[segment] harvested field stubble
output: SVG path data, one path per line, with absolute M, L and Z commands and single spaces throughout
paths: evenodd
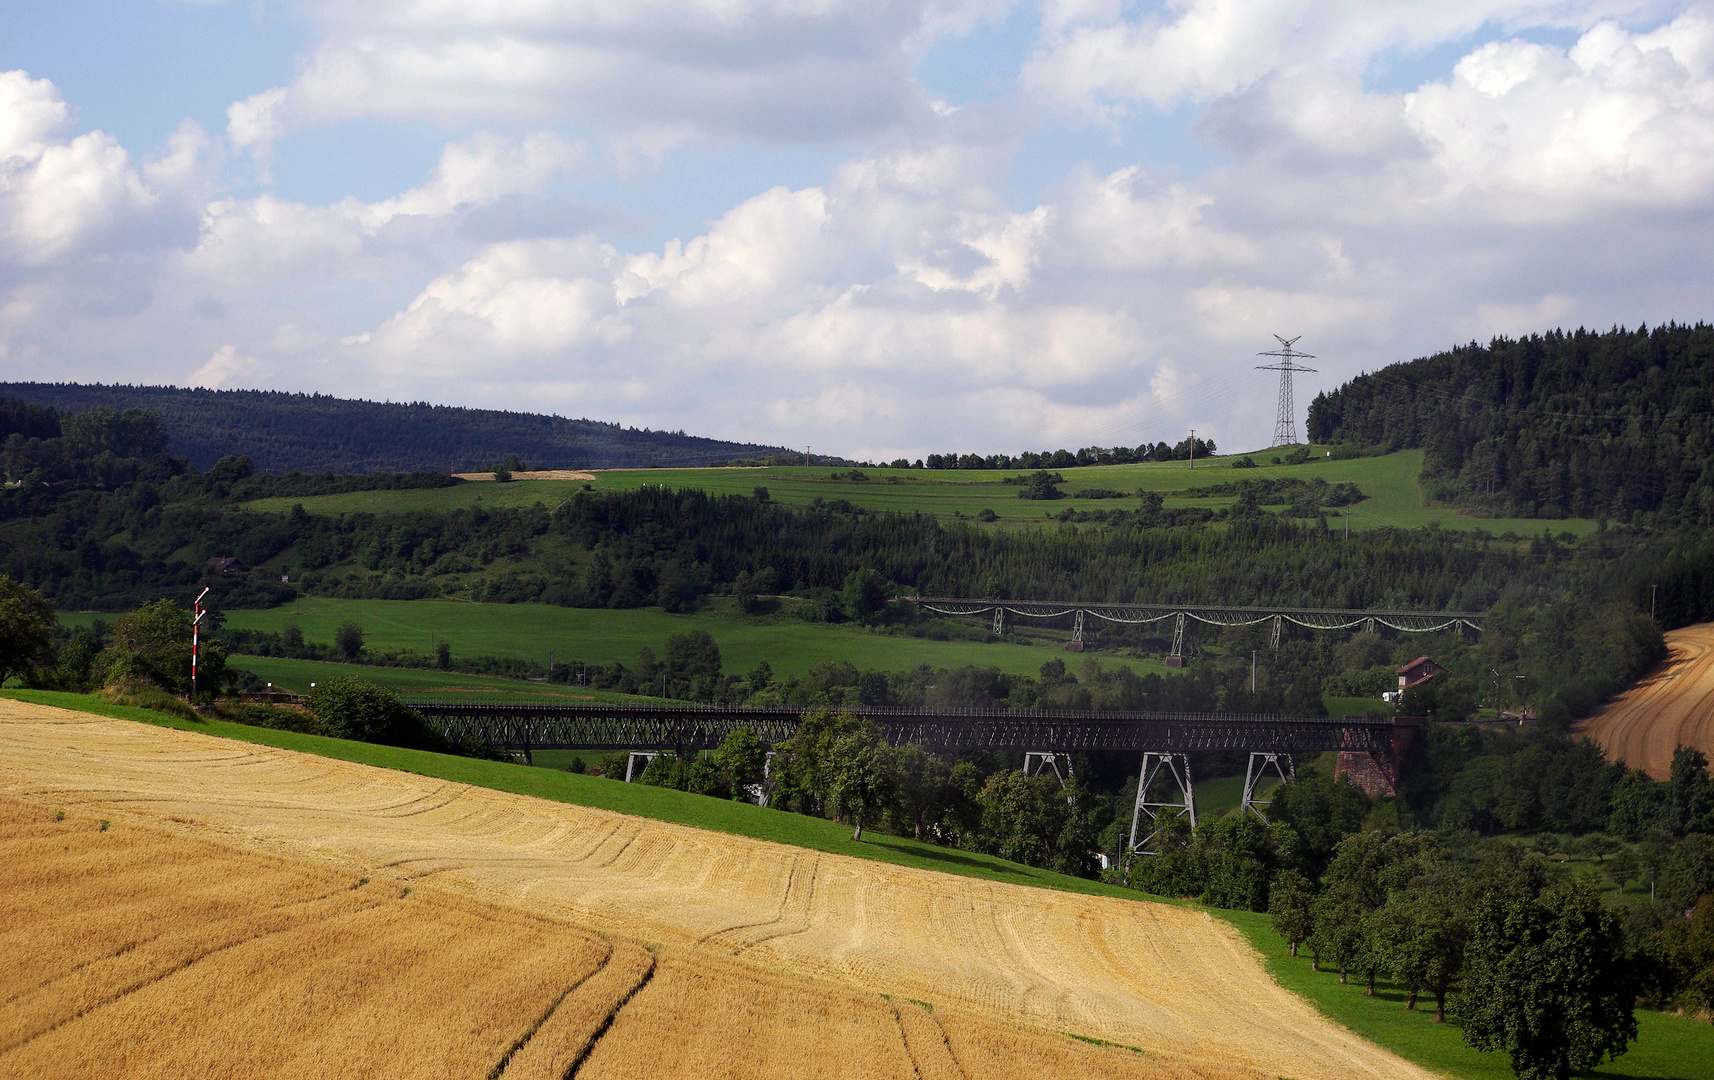
M 1667 658 L 1634 686 L 1576 726 L 1575 731 L 1599 744 L 1608 757 L 1648 772 L 1655 780 L 1668 780 L 1674 751 L 1683 744 L 1714 756 L 1714 712 L 1709 706 L 1714 696 L 1714 624 L 1697 624 L 1666 632 Z
M 1277 1075 L 1285 1060 L 1296 1077 L 1427 1077 L 1421 1070 L 1349 1034 L 1273 983 L 1234 931 L 1191 909 L 995 884 L 833 856 L 336 761 L 9 701 L 0 702 L 0 794 L 9 826 L 0 836 L 0 971 L 9 1013 L 0 1029 L 0 1075 L 624 1077 L 696 1076 L 939 1077 L 1133 1076 L 1217 1080 Z

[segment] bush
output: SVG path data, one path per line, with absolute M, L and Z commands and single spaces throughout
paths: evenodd
M 223 718 L 247 725 L 317 735 L 336 735 L 323 720 L 311 713 L 298 709 L 260 703 L 233 702 L 221 705 L 218 710 Z
M 199 721 L 203 719 L 190 704 L 183 699 L 148 683 L 119 683 L 98 690 L 96 696 L 109 703 L 147 709 L 186 720 Z
M 428 726 L 422 716 L 407 706 L 392 692 L 348 676 L 332 678 L 312 690 L 309 696 L 309 706 L 313 714 L 335 736 L 388 745 L 435 750 L 445 749 L 444 740 Z
M 346 660 L 356 660 L 362 653 L 364 646 L 364 635 L 360 625 L 354 622 L 345 622 L 335 630 L 334 643 Z

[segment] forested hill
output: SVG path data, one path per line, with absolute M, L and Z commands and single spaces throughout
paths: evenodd
M 476 470 L 516 453 L 530 468 L 593 468 L 700 465 L 783 453 L 782 449 L 623 427 L 616 424 L 546 415 L 421 404 L 396 404 L 267 391 L 197 389 L 151 386 L 0 383 L 0 398 L 13 398 L 75 414 L 99 407 L 146 410 L 161 417 L 169 437 L 168 451 L 205 470 L 225 455 L 248 456 L 260 471 L 279 474 L 291 471 L 348 473 Z
M 1515 340 L 1498 337 L 1485 347 L 1475 343 L 1357 377 L 1337 390 L 1317 396 L 1309 409 L 1308 432 L 1311 442 L 1355 442 L 1391 449 L 1422 447 L 1425 451 L 1423 480 L 1430 496 L 1510 516 L 1603 517 L 1626 521 L 1645 514 L 1662 523 L 1708 524 L 1714 521 L 1714 327 L 1702 323 L 1603 332 L 1561 331 Z

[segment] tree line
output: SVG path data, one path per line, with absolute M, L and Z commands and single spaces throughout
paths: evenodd
M 1423 483 L 1432 497 L 1508 516 L 1556 518 L 1569 516 L 1705 525 L 1714 520 L 1714 326 L 1671 324 L 1596 332 L 1579 329 L 1467 345 L 1357 377 L 1336 390 L 1317 395 L 1308 412 L 1308 434 L 1315 443 L 1353 442 L 1391 450 L 1416 446 L 1424 449 Z
M 120 412 L 145 411 L 158 417 L 173 452 L 202 470 L 226 456 L 247 456 L 264 472 L 344 473 L 472 471 L 516 453 L 540 468 L 599 468 L 703 465 L 782 453 L 782 448 L 711 439 L 560 416 L 413 403 L 386 403 L 271 391 L 61 383 L 0 383 L 0 396 L 72 416 L 102 409 Z

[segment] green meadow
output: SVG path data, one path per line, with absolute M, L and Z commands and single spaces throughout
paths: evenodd
M 935 640 L 890 634 L 847 624 L 810 623 L 786 616 L 754 617 L 715 609 L 676 616 L 651 607 L 624 610 L 567 608 L 536 604 L 490 604 L 443 600 L 391 601 L 307 597 L 274 609 L 227 611 L 228 627 L 278 632 L 295 623 L 311 641 L 331 642 L 336 628 L 347 620 L 361 625 L 369 648 L 430 654 L 439 642 L 446 641 L 455 656 L 523 657 L 546 665 L 551 650 L 555 661 L 632 664 L 645 646 L 659 656 L 668 637 L 693 630 L 706 630 L 718 644 L 727 673 L 745 674 L 765 659 L 778 676 L 804 676 L 817 662 L 847 660 L 862 669 L 905 670 L 924 664 L 943 669 L 975 664 L 1017 674 L 1036 674 L 1047 660 L 1060 658 L 1075 668 L 1080 658 L 1059 648 L 1043 645 Z M 1156 661 L 1103 659 L 1103 663 L 1128 665 L 1140 673 L 1167 670 Z M 72 614 L 66 621 L 88 621 L 96 616 Z
M 1383 983 L 1371 998 L 1357 980 L 1340 985 L 1336 971 L 1315 972 L 1307 955 L 1291 958 L 1286 942 L 1272 929 L 1268 915 L 1222 910 L 1213 912 L 1241 930 L 1264 958 L 1270 974 L 1287 989 L 1310 1001 L 1325 1015 L 1371 1041 L 1431 1071 L 1461 1080 L 1509 1080 L 1514 1076 L 1507 1054 L 1476 1051 L 1464 1045 L 1457 1021 L 1435 1024 L 1431 997 L 1414 1011 L 1403 1009 L 1404 991 Z M 1625 1055 L 1581 1075 L 1616 1080 L 1714 1080 L 1714 1026 L 1691 1018 L 1638 1009 L 1635 1013 L 1640 1033 Z M 1282 1075 L 1289 1074 L 1288 1063 L 1281 1062 Z
M 238 654 L 231 657 L 230 665 L 252 672 L 275 687 L 297 693 L 306 693 L 313 685 L 340 676 L 350 676 L 404 695 L 460 696 L 479 695 L 533 696 L 561 700 L 568 704 L 610 702 L 645 704 L 662 699 L 538 681 L 432 670 L 329 662 Z
M 1225 507 L 1232 497 L 1189 498 L 1179 492 L 1238 480 L 1283 477 L 1355 482 L 1368 498 L 1349 510 L 1351 529 L 1412 528 L 1438 523 L 1443 528 L 1537 535 L 1544 529 L 1582 534 L 1594 529 L 1594 521 L 1476 518 L 1452 508 L 1426 506 L 1418 477 L 1423 452 L 1414 449 L 1385 456 L 1344 460 L 1321 459 L 1294 466 L 1268 464 L 1271 450 L 1249 454 L 1258 467 L 1236 471 L 1231 465 L 1240 455 L 1203 459 L 1193 468 L 1186 462 L 1064 468 L 1066 499 L 1048 502 L 1019 499 L 1019 487 L 1001 482 L 1021 470 L 859 470 L 863 479 L 851 479 L 852 470 L 801 466 L 612 470 L 597 472 L 595 481 L 527 480 L 500 483 L 476 481 L 449 488 L 364 492 L 301 498 L 270 498 L 246 504 L 253 509 L 279 512 L 301 503 L 311 513 L 443 511 L 474 506 L 515 507 L 541 503 L 551 508 L 588 487 L 597 491 L 630 491 L 649 485 L 700 489 L 715 494 L 748 494 L 764 486 L 775 501 L 797 507 L 841 499 L 873 511 L 921 512 L 944 518 L 974 518 L 984 510 L 994 511 L 999 526 L 1047 522 L 1067 506 L 1088 510 L 1132 507 L 1133 499 L 1075 499 L 1078 490 L 1159 491 L 1171 506 Z M 1329 527 L 1344 527 L 1343 519 L 1333 519 Z

